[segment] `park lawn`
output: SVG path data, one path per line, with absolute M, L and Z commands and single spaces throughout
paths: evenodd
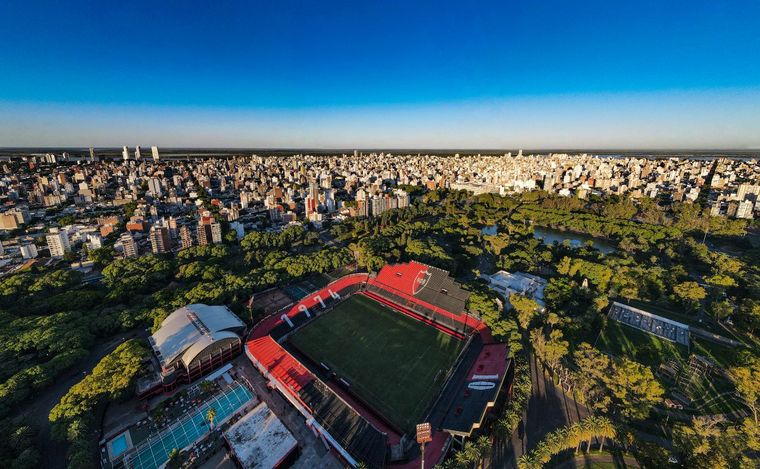
M 692 407 L 684 409 L 687 412 L 696 415 L 710 415 L 737 412 L 745 409 L 744 405 L 739 401 L 733 393 L 736 388 L 728 381 L 719 377 L 705 377 L 696 380 L 689 388 L 687 394 L 691 401 Z
M 710 358 L 727 370 L 735 366 L 739 365 L 739 353 L 744 349 L 741 347 L 732 347 L 715 343 L 705 339 L 702 339 L 692 335 L 692 352 Z
M 608 321 L 607 325 L 601 332 L 597 340 L 597 346 L 600 350 L 619 357 L 626 357 L 655 369 L 661 364 L 673 360 L 683 363 L 687 361 L 689 352 L 686 347 L 677 344 L 614 321 Z M 742 409 L 742 405 L 733 394 L 726 394 L 734 390 L 733 385 L 724 379 L 717 377 L 697 378 L 693 384 L 685 389 L 673 388 L 686 395 L 692 400 L 693 407 L 684 411 L 697 415 L 733 412 Z M 724 367 L 735 360 L 736 350 L 692 337 L 692 353 L 710 357 Z
M 666 363 L 672 359 L 682 361 L 688 358 L 688 351 L 686 347 L 657 337 L 632 327 L 624 325 L 616 321 L 609 320 L 597 339 L 597 348 L 612 355 L 629 358 L 653 368 L 657 368 L 662 363 Z
M 316 362 L 325 364 L 350 383 L 352 392 L 404 431 L 410 431 L 423 417 L 426 410 L 439 393 L 445 377 L 463 346 L 463 342 L 382 305 L 363 295 L 353 295 L 329 312 L 303 327 L 289 339 L 296 348 Z

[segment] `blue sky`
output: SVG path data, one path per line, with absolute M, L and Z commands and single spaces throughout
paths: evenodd
M 297 147 L 589 147 L 760 147 L 760 6 L 757 2 L 671 1 L 414 2 L 389 0 L 378 2 L 169 2 L 0 2 L 0 146 L 31 145 L 126 145 Z

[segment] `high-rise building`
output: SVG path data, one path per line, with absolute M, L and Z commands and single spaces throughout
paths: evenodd
M 172 215 L 166 221 L 165 226 L 168 228 L 170 237 L 174 240 L 178 235 L 178 227 L 176 217 L 175 219 Z
M 135 158 L 136 160 L 140 160 L 141 158 L 140 147 L 138 144 L 135 149 Z
M 739 202 L 738 207 L 736 213 L 736 217 L 744 219 L 751 219 L 750 220 L 754 218 L 753 214 L 754 210 L 754 203 L 750 200 L 746 200 Z
M 120 240 L 122 244 L 123 248 L 123 253 L 125 257 L 137 257 L 139 253 L 138 247 L 136 242 L 134 238 L 131 233 L 127 231 L 120 236 Z
M 67 230 L 60 230 L 53 228 L 46 238 L 51 257 L 63 257 L 66 253 L 71 251 L 71 248 Z
M 152 157 L 154 161 L 159 161 L 160 157 L 159 155 L 159 151 L 157 146 L 152 146 L 151 149 Z
M 156 224 L 151 227 L 149 234 L 149 238 L 151 245 L 151 249 L 153 253 L 161 253 L 168 252 L 171 247 L 171 242 L 168 228 L 164 226 Z
M 199 222 L 197 229 L 197 236 L 198 244 L 202 246 L 214 243 L 221 243 L 222 241 L 221 225 L 212 217 L 203 216 Z
M 313 213 L 317 213 L 317 208 L 319 204 L 319 187 L 316 181 L 313 178 L 310 182 L 309 187 L 308 194 L 305 200 L 305 214 L 307 219 L 311 219 Z
M 199 246 L 203 246 L 211 244 L 211 232 L 210 225 L 201 223 L 197 224 L 197 231 L 196 235 L 197 241 Z
M 162 193 L 161 182 L 159 178 L 153 177 L 148 180 L 148 189 L 153 197 L 161 197 Z
M 129 159 L 129 150 L 127 146 L 123 146 L 122 153 L 122 157 L 124 161 L 130 160 Z
M 179 234 L 181 241 L 181 248 L 184 249 L 189 248 L 193 246 L 193 240 L 191 231 L 188 226 L 182 226 L 179 230 Z
M 212 242 L 216 244 L 217 243 L 221 243 L 222 241 L 222 235 L 221 224 L 217 222 L 213 222 L 210 226 L 211 226 L 211 234 Z

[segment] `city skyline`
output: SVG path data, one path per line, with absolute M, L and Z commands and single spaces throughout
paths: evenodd
M 744 2 L 690 3 L 688 9 L 672 2 L 611 7 L 598 2 L 570 6 L 552 2 L 530 7 L 508 4 L 483 5 L 479 11 L 438 4 L 392 5 L 366 4 L 349 8 L 338 3 L 307 5 L 238 5 L 222 8 L 202 4 L 181 10 L 170 4 L 153 7 L 149 18 L 139 3 L 127 6 L 48 5 L 47 9 L 7 4 L 0 7 L 1 40 L 14 46 L 0 51 L 0 57 L 8 72 L 0 76 L 0 146 L 119 146 L 136 141 L 171 147 L 338 148 L 711 148 L 760 149 L 756 128 L 760 127 L 760 64 L 750 59 L 760 46 L 753 24 L 758 7 Z M 29 23 L 37 24 L 34 35 L 26 31 Z

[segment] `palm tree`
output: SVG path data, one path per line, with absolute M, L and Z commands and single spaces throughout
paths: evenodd
M 601 452 L 606 438 L 610 438 L 611 439 L 616 437 L 617 431 L 612 421 L 604 417 L 599 417 L 599 422 L 598 429 L 601 440 L 599 451 Z
M 178 448 L 173 448 L 170 452 L 168 456 L 168 458 L 166 466 L 168 468 L 174 468 L 179 467 L 180 452 Z
M 489 438 L 485 436 L 481 436 L 475 441 L 475 446 L 478 452 L 478 467 L 481 467 L 490 454 L 491 448 L 491 442 Z
M 572 444 L 575 448 L 575 454 L 577 454 L 583 441 L 584 441 L 583 437 L 581 433 L 581 429 L 577 423 L 573 423 L 575 424 L 571 425 L 568 431 L 568 445 Z
M 216 415 L 216 410 L 212 407 L 210 407 L 207 412 L 207 418 L 209 422 L 209 427 L 213 429 L 214 424 L 214 420 Z

